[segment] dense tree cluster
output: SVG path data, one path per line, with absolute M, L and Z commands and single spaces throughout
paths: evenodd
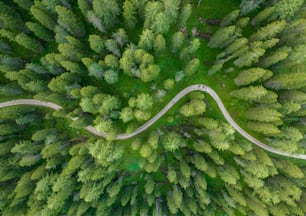
M 305 165 L 291 160 L 275 157 L 254 146 L 237 134 L 232 126 L 214 115 L 210 98 L 199 92 L 192 93 L 174 108 L 170 115 L 161 119 L 153 128 L 130 140 L 122 141 L 113 140 L 120 133 L 131 133 L 141 124 L 150 119 L 163 105 L 163 98 L 175 93 L 177 82 L 198 80 L 198 70 L 203 67 L 202 56 L 198 55 L 205 44 L 201 40 L 188 32 L 188 19 L 192 14 L 193 4 L 185 0 L 28 0 L 2 0 L 0 4 L 0 88 L 1 100 L 26 96 L 45 101 L 53 101 L 65 108 L 59 111 L 52 112 L 30 107 L 16 106 L 0 109 L 0 215 L 7 216 L 99 215 L 103 216 L 192 215 L 256 215 L 261 216 L 304 215 L 306 211 Z M 246 124 L 250 129 L 263 135 L 274 147 L 287 152 L 304 152 L 306 88 L 305 64 L 306 24 L 303 0 L 242 0 L 240 7 L 224 17 L 215 33 L 208 42 L 208 47 L 222 49 L 208 73 L 217 76 L 223 71 L 231 72 L 233 79 L 228 81 L 238 88 L 223 93 L 233 99 L 235 104 L 246 105 Z M 94 137 L 80 129 L 92 124 L 98 131 L 107 133 L 107 139 Z
M 293 94 L 305 94 L 306 81 L 305 64 L 305 49 L 306 39 L 302 36 L 305 32 L 304 28 L 305 24 L 305 12 L 301 8 L 305 5 L 304 1 L 290 1 L 280 0 L 261 10 L 250 19 L 254 29 L 248 38 L 243 34 L 245 30 L 232 21 L 226 25 L 225 24 L 213 35 L 208 45 L 211 47 L 223 48 L 223 51 L 218 55 L 215 63 L 209 71 L 210 75 L 219 71 L 226 70 L 227 65 L 231 62 L 236 66 L 232 70 L 238 72 L 234 81 L 240 89 L 232 89 L 231 95 L 235 98 L 249 102 L 249 108 L 244 116 L 248 119 L 248 128 L 269 137 L 273 144 L 275 146 L 286 151 L 304 151 L 303 143 L 303 139 L 289 139 L 289 144 L 285 145 L 285 139 L 281 138 L 286 133 L 292 133 L 287 130 L 288 127 L 294 131 L 301 134 L 305 134 L 305 128 L 303 124 L 305 113 L 303 106 L 305 102 L 295 102 Z M 237 10 L 226 16 L 233 19 L 237 17 Z M 234 39 L 235 32 L 243 33 Z M 293 95 L 284 99 L 281 95 Z M 240 16 L 246 15 L 242 10 Z M 243 1 L 242 6 L 247 2 L 252 1 Z M 223 37 L 220 35 L 229 35 L 229 37 Z

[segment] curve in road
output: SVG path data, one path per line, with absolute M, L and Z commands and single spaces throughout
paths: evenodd
M 123 140 L 131 138 L 143 132 L 157 121 L 183 97 L 191 92 L 196 91 L 200 91 L 208 94 L 214 99 L 223 115 L 229 124 L 231 124 L 236 131 L 251 142 L 261 148 L 267 151 L 275 154 L 293 158 L 301 159 L 306 160 L 306 155 L 300 154 L 293 154 L 284 152 L 276 149 L 258 140 L 249 134 L 237 124 L 229 114 L 217 93 L 213 89 L 206 85 L 202 84 L 190 85 L 192 86 L 187 87 L 181 91 L 159 112 L 152 118 L 133 132 L 128 134 L 124 133 L 118 135 L 115 139 L 118 140 Z M 62 109 L 62 107 L 56 104 L 51 102 L 47 102 L 31 99 L 19 99 L 0 103 L 0 108 L 18 105 L 26 105 L 41 106 L 50 108 L 56 110 Z M 94 135 L 105 138 L 108 134 L 101 132 L 97 131 L 93 126 L 88 126 L 84 128 Z M 73 122 L 78 118 L 72 118 Z

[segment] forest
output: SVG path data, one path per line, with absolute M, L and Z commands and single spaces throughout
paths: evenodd
M 302 0 L 0 0 L 0 215 L 11 216 L 179 216 L 304 216 L 306 212 L 306 160 L 275 154 L 267 151 L 237 131 L 233 124 L 225 119 L 215 98 L 201 91 L 193 91 L 174 103 L 154 124 L 135 136 L 127 139 L 117 139 L 120 135 L 133 133 L 150 121 L 174 98 L 186 87 L 203 83 L 216 91 L 231 117 L 249 134 L 272 148 L 290 155 L 306 155 L 306 1 Z M 61 107 L 57 110 L 35 105 L 21 105 L 1 106 L 6 102 L 13 102 L 21 99 L 30 99 L 43 102 L 51 102 Z

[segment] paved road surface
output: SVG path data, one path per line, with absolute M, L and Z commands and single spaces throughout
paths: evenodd
M 138 128 L 132 133 L 126 134 L 127 133 L 120 134 L 114 139 L 119 140 L 123 140 L 131 138 L 141 133 L 147 129 L 157 121 L 183 97 L 193 91 L 201 91 L 206 93 L 210 95 L 214 99 L 223 115 L 229 124 L 231 124 L 235 129 L 238 132 L 244 137 L 259 147 L 265 150 L 278 155 L 306 160 L 306 155 L 298 154 L 293 154 L 284 152 L 271 147 L 253 137 L 249 134 L 236 123 L 232 118 L 226 109 L 221 100 L 217 94 L 213 89 L 206 85 L 202 84 L 198 84 L 187 87 L 181 91 L 158 113 L 152 118 L 144 124 Z M 55 110 L 59 110 L 63 108 L 55 103 L 49 102 L 45 102 L 37 100 L 29 99 L 20 99 L 18 100 L 14 100 L 2 103 L 0 103 L 0 108 L 11 106 L 20 105 L 30 105 L 48 107 Z M 107 134 L 106 133 L 102 133 L 98 131 L 92 126 L 88 126 L 84 129 L 97 136 L 106 138 Z M 74 121 L 78 118 L 74 118 L 72 120 Z

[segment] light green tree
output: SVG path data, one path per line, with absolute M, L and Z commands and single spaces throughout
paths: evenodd
M 231 95 L 232 96 L 242 100 L 251 101 L 257 100 L 264 96 L 268 93 L 267 89 L 266 89 L 262 86 L 249 86 L 251 87 L 240 88 L 242 89 L 235 90 L 230 93 Z
M 306 74 L 304 73 L 300 73 L 297 72 L 293 73 L 283 73 L 275 75 L 264 84 L 269 88 L 276 89 L 276 90 L 281 89 L 298 89 L 306 86 Z
M 125 23 L 128 28 L 133 28 L 135 25 L 137 21 L 137 7 L 134 2 L 135 1 L 129 0 L 125 0 L 123 4 L 123 15 Z
M 250 108 L 246 113 L 246 118 L 250 120 L 264 122 L 270 122 L 281 121 L 282 114 L 277 111 L 277 110 L 265 107 L 258 107 L 254 108 Z
M 93 6 L 94 13 L 102 20 L 102 23 L 105 28 L 109 28 L 113 27 L 116 22 L 117 22 L 119 17 L 118 17 L 121 11 L 117 0 L 113 1 L 103 0 L 93 0 L 92 4 Z
M 136 99 L 137 108 L 141 109 L 142 110 L 150 110 L 152 108 L 153 104 L 153 100 L 152 96 L 149 96 L 151 95 L 144 93 L 142 93 L 138 95 Z
M 158 54 L 159 54 L 163 53 L 166 49 L 166 41 L 164 37 L 162 37 L 164 36 L 160 34 L 156 36 L 154 42 L 154 51 Z
M 170 27 L 170 21 L 165 12 L 159 12 L 155 17 L 154 21 L 152 22 L 151 29 L 156 33 L 165 34 L 169 31 Z
M 221 28 L 222 27 L 228 26 L 232 24 L 236 21 L 240 14 L 240 10 L 235 10 L 231 12 L 224 17 L 220 24 Z
M 31 8 L 31 12 L 35 19 L 39 22 L 44 26 L 50 30 L 54 30 L 54 29 L 56 25 L 56 21 L 54 20 L 53 19 L 51 15 L 44 11 L 39 8 L 38 6 L 34 5 Z
M 86 33 L 85 27 L 82 21 L 71 11 L 64 7 L 60 6 L 56 6 L 56 11 L 58 15 L 58 21 L 59 25 L 60 25 L 65 28 L 65 29 L 76 37 L 83 37 Z
M 258 81 L 264 81 L 270 78 L 273 74 L 273 72 L 269 70 L 263 69 L 258 67 L 256 68 L 252 68 L 245 70 L 241 71 L 238 76 L 234 79 L 236 85 L 238 86 L 242 86 L 251 84 Z
M 261 28 L 255 33 L 249 37 L 249 42 L 258 41 L 270 39 L 274 37 L 278 34 L 283 31 L 287 24 L 285 20 L 281 20 L 279 21 L 275 21 Z
M 180 113 L 186 117 L 189 117 L 197 115 L 202 115 L 206 110 L 206 105 L 204 101 L 200 100 L 191 100 L 190 102 L 184 105 L 180 108 Z
M 145 30 L 143 30 L 142 34 L 140 36 L 139 43 L 138 41 L 138 46 L 143 49 L 148 50 L 152 49 L 154 44 L 154 34 L 151 30 L 147 29 Z
M 96 35 L 90 35 L 89 38 L 89 42 L 90 48 L 94 51 L 99 54 L 103 54 L 105 51 L 105 47 L 104 42 L 105 42 L 100 36 Z
M 179 31 L 179 32 L 174 33 L 171 40 L 171 51 L 174 53 L 178 52 L 182 47 L 184 43 L 185 37 L 183 33 Z
M 188 3 L 184 5 L 183 4 L 180 15 L 179 16 L 179 25 L 181 28 L 186 26 L 186 24 L 192 12 L 192 8 L 191 4 Z
M 36 40 L 28 35 L 24 33 L 20 33 L 15 37 L 15 41 L 20 45 L 35 53 L 41 53 L 44 49 L 40 42 Z
M 175 151 L 182 147 L 186 146 L 185 140 L 178 134 L 174 132 L 169 132 L 171 133 L 168 133 L 162 137 L 162 141 L 164 148 L 168 151 L 174 152 Z

